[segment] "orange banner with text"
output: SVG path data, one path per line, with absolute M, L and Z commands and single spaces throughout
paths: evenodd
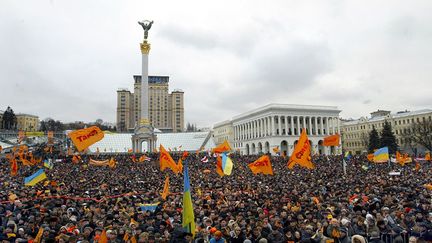
M 331 135 L 324 138 L 323 145 L 324 146 L 339 146 L 340 136 L 339 134 L 334 134 L 336 135 Z
M 94 126 L 87 128 L 73 131 L 68 134 L 69 138 L 70 137 L 74 144 L 80 152 L 84 150 L 93 144 L 99 141 L 104 138 L 104 134 L 97 126 Z

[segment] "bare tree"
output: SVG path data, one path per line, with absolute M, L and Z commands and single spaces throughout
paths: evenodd
M 426 120 L 424 119 L 423 121 L 416 123 L 412 123 L 412 124 L 408 129 L 408 131 L 404 132 L 402 136 L 405 141 L 409 141 L 411 146 L 411 144 L 417 144 L 422 146 L 426 148 L 427 150 L 432 151 L 432 121 L 430 120 Z

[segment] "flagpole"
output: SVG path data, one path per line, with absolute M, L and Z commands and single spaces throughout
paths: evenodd
M 342 162 L 343 164 L 343 170 L 345 176 L 346 174 L 346 164 L 345 159 L 344 157 Z

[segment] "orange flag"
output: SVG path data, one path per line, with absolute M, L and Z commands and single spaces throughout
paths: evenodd
M 368 154 L 367 157 L 368 161 L 373 162 L 374 156 L 374 154 L 372 153 L 370 154 Z
M 96 126 L 94 126 L 87 128 L 73 131 L 68 134 L 68 135 L 71 139 L 76 147 L 77 147 L 78 151 L 82 151 L 89 147 L 91 145 L 99 141 L 104 138 L 104 134 L 100 129 L 100 128 Z
M 165 182 L 164 186 L 163 191 L 161 194 L 161 197 L 164 199 L 162 200 L 166 200 L 166 199 L 169 194 L 169 176 L 167 176 Z
M 258 159 L 252 163 L 251 163 L 248 165 L 254 175 L 255 174 L 260 173 L 273 175 L 272 165 L 269 156 L 265 155 L 264 155 Z
M 106 232 L 104 229 L 100 235 L 98 242 L 99 243 L 107 243 L 108 241 L 107 234 L 106 236 Z
M 430 153 L 428 151 L 425 155 L 425 160 L 430 161 L 431 159 Z M 1 148 L 0 150 L 1 152 Z
M 134 235 L 130 240 L 131 243 L 137 243 L 137 241 Z
M 402 166 L 406 165 L 405 164 L 405 158 L 403 158 L 401 154 L 397 151 L 396 152 L 396 161 Z
M 430 183 L 428 184 L 424 184 L 423 186 L 427 189 L 432 191 L 432 184 Z
M 76 164 L 76 163 L 80 163 L 79 162 L 81 159 L 82 158 L 78 155 L 79 156 L 74 155 L 72 159 L 72 162 Z
M 129 235 L 127 232 L 124 234 L 123 241 L 126 242 L 128 241 L 130 236 Z
M 37 234 L 34 240 L 34 243 L 40 243 L 42 239 L 42 236 L 44 231 L 43 227 L 39 227 L 38 233 Z
M 109 161 L 108 166 L 111 168 L 115 168 L 116 166 L 116 162 L 112 157 Z
M 216 171 L 221 177 L 225 175 L 224 174 L 222 167 L 222 161 L 221 156 L 218 156 L 217 159 L 216 167 Z
M 18 166 L 17 162 L 15 158 L 13 158 L 11 162 L 11 174 L 12 176 L 16 176 L 18 171 Z
M 228 142 L 225 139 L 224 143 L 223 143 L 216 147 L 212 149 L 212 153 L 221 153 L 226 152 L 231 150 L 231 148 Z
M 415 170 L 418 171 L 421 169 L 421 166 L 419 162 L 417 161 L 416 160 Z
M 182 172 L 183 171 L 182 158 L 180 158 L 177 164 L 177 168 L 178 172 Z
M 72 153 L 72 149 L 70 148 L 68 148 L 67 153 L 68 156 L 70 156 L 74 153 Z
M 294 164 L 298 164 L 301 166 L 311 169 L 315 168 L 314 164 L 312 163 L 310 153 L 311 155 L 311 150 L 309 140 L 306 133 L 306 129 L 304 127 L 300 136 L 300 137 L 296 146 L 291 156 L 287 165 L 289 169 L 291 169 L 296 165 Z
M 332 135 L 325 137 L 323 142 L 323 146 L 339 146 L 340 136 L 339 134 L 336 134 Z
M 277 146 L 273 148 L 273 150 L 275 153 L 279 153 L 280 152 L 279 147 L 280 146 Z
M 177 164 L 174 161 L 171 156 L 165 149 L 161 143 L 160 148 L 160 158 L 159 156 L 160 163 L 160 167 L 161 171 L 163 171 L 167 168 L 171 168 L 171 170 L 177 174 L 178 173 L 179 173 Z

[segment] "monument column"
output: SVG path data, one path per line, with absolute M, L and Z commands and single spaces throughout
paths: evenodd
M 140 48 L 142 56 L 142 67 L 140 99 L 141 111 L 139 115 L 139 119 L 135 127 L 134 135 L 132 137 L 132 141 L 135 145 L 133 149 L 135 153 L 136 152 L 143 152 L 142 143 L 145 140 L 147 145 L 146 151 L 150 152 L 154 151 L 156 144 L 156 136 L 154 133 L 154 129 L 149 120 L 149 108 L 148 79 L 148 59 L 150 48 L 150 44 L 147 40 L 148 36 L 148 32 L 154 22 L 145 20 L 146 21 L 138 22 L 142 27 L 144 31 L 144 38 L 142 43 L 140 43 Z

